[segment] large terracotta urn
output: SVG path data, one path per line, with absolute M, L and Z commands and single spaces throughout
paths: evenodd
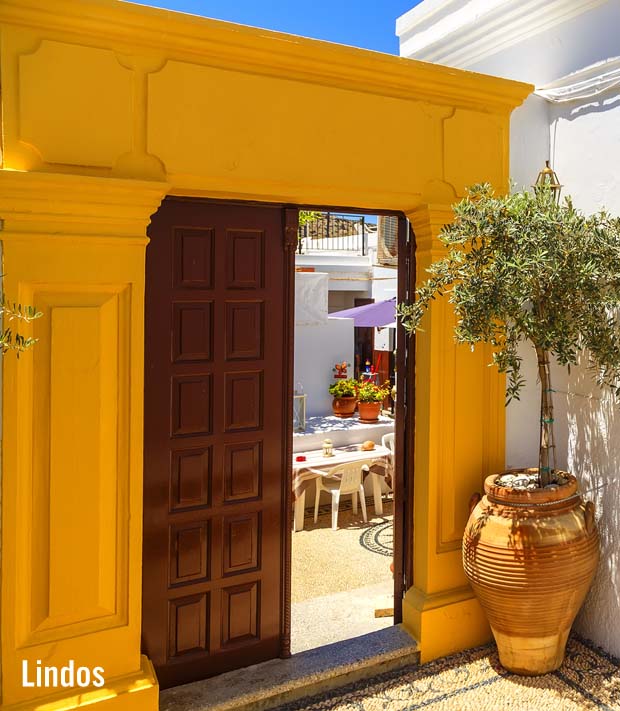
M 466 574 L 487 616 L 498 647 L 500 662 L 507 669 L 518 674 L 540 675 L 557 669 L 563 661 L 565 646 L 573 621 L 590 587 L 599 559 L 599 540 L 594 518 L 594 504 L 582 502 L 575 476 L 561 473 L 566 482 L 560 486 L 529 490 L 511 489 L 494 484 L 500 475 L 489 476 L 485 482 L 485 494 L 471 513 L 463 539 L 463 561 Z

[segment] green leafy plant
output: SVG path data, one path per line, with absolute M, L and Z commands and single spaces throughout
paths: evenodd
M 298 239 L 298 248 L 301 254 L 302 242 L 302 235 L 301 228 L 315 221 L 321 217 L 322 213 L 318 211 L 300 210 L 298 214 L 298 222 L 299 228 Z
M 377 402 L 381 402 L 390 394 L 391 386 L 390 382 L 386 381 L 383 385 L 379 386 L 370 381 L 360 379 L 357 384 L 357 395 L 359 402 L 366 403 Z
M 568 197 L 561 205 L 556 203 L 550 188 L 496 197 L 489 184 L 471 187 L 465 199 L 454 206 L 454 223 L 443 228 L 440 238 L 447 248 L 447 255 L 431 265 L 429 278 L 417 289 L 414 303 L 398 306 L 401 319 L 409 333 L 419 328 L 422 316 L 434 298 L 446 295 L 453 306 L 456 316 L 455 337 L 457 342 L 472 345 L 483 342 L 493 346 L 493 362 L 507 377 L 507 402 L 518 397 L 524 384 L 518 345 L 528 341 L 536 351 L 541 392 L 539 470 L 539 484 L 543 486 L 555 480 L 555 456 L 553 430 L 553 392 L 550 376 L 550 356 L 563 366 L 576 365 L 582 353 L 586 354 L 592 373 L 599 385 L 609 387 L 620 399 L 620 321 L 617 309 L 620 305 L 620 220 L 602 212 L 588 217 L 576 210 Z
M 353 379 L 341 379 L 329 386 L 329 393 L 331 394 L 336 398 L 357 397 L 357 382 Z
M 20 322 L 23 324 L 28 323 L 42 316 L 42 313 L 38 311 L 32 306 L 24 306 L 18 303 L 10 302 L 3 293 L 0 296 L 0 315 L 2 319 L 2 327 L 0 330 L 0 352 L 4 354 L 8 351 L 12 351 L 16 352 L 17 356 L 32 346 L 38 340 L 31 337 L 25 337 L 16 329 L 16 325 Z
M 300 210 L 299 213 L 298 222 L 300 227 L 310 223 L 316 220 L 320 217 L 322 213 L 317 211 Z

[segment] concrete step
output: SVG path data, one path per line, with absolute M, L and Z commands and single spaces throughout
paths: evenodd
M 419 659 L 416 642 L 401 626 L 397 625 L 348 640 L 301 652 L 285 660 L 277 659 L 223 674 L 212 678 L 162 691 L 160 695 L 160 711 L 256 711 L 274 708 L 310 696 L 341 687 L 358 680 L 417 663 Z

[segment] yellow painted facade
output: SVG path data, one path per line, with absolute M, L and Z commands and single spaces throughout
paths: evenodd
M 437 232 L 450 217 L 449 206 L 470 183 L 488 179 L 501 189 L 508 185 L 508 117 L 532 87 L 379 54 L 110 0 L 55 0 L 52 13 L 46 0 L 4 0 L 0 5 L 3 161 L 0 177 L 4 288 L 10 299 L 35 304 L 46 315 L 31 326 L 40 343 L 18 360 L 9 356 L 3 362 L 2 555 L 1 610 L 2 706 L 7 709 L 66 709 L 97 702 L 120 708 L 156 709 L 159 690 L 148 659 L 140 655 L 141 589 L 143 316 L 146 226 L 166 194 L 400 210 L 409 216 L 417 235 L 420 273 L 438 251 Z M 449 310 L 437 303 L 418 342 L 416 380 L 415 581 L 405 600 L 405 624 L 419 640 L 424 660 L 484 641 L 489 631 L 460 568 L 460 541 L 470 496 L 489 472 L 503 464 L 503 385 L 483 352 L 472 354 L 453 345 Z M 41 659 L 43 664 L 104 666 L 106 687 L 84 692 L 21 687 L 21 664 Z

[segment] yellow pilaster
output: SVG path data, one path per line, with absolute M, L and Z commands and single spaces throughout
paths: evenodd
M 422 662 L 483 643 L 490 639 L 490 631 L 483 613 L 468 584 L 461 564 L 461 538 L 468 515 L 468 502 L 473 493 L 481 490 L 485 476 L 502 468 L 504 460 L 504 381 L 495 368 L 486 366 L 492 360 L 488 347 L 478 347 L 473 353 L 465 346 L 456 346 L 453 335 L 454 315 L 446 298 L 435 301 L 424 319 L 416 341 L 416 363 L 414 523 L 414 586 L 406 593 L 403 610 L 404 624 L 420 644 Z M 428 277 L 427 269 L 431 262 L 442 256 L 445 249 L 437 237 L 443 225 L 452 221 L 452 210 L 446 205 L 424 205 L 409 214 L 417 242 L 417 283 Z
M 0 171 L 0 216 L 2 223 L 4 290 L 10 300 L 34 305 L 44 313 L 28 330 L 39 340 L 34 348 L 17 359 L 10 353 L 3 359 L 2 574 L 1 603 L 2 647 L 2 709 L 69 709 L 105 700 L 108 709 L 157 709 L 159 689 L 149 661 L 140 654 L 141 610 L 143 356 L 143 307 L 146 228 L 168 187 L 163 183 L 12 171 Z M 104 688 L 24 687 L 23 662 L 28 664 L 31 682 L 39 659 L 43 666 L 63 667 L 73 659 L 76 667 L 103 667 Z

